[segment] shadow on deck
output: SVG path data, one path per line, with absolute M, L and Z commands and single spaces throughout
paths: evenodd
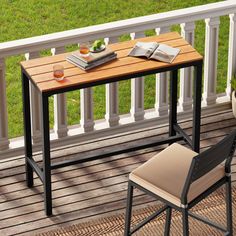
M 25 183 L 24 166 L 24 161 L 23 157 L 18 157 L 0 161 L 0 193 L 0 235 L 31 235 L 37 232 L 47 231 L 59 227 L 78 223 L 124 211 L 126 200 L 127 177 L 130 172 L 166 146 L 157 147 L 120 155 L 63 168 L 53 171 L 52 181 L 53 197 L 53 217 L 47 218 L 44 213 L 43 194 L 42 184 L 36 176 L 35 179 L 35 187 L 31 189 L 27 188 Z M 159 138 L 168 134 L 168 126 L 164 125 L 158 128 L 152 128 L 138 131 L 123 135 L 116 136 L 111 139 L 102 139 L 91 142 L 87 142 L 76 146 L 69 146 L 59 149 L 53 150 L 52 155 L 53 160 L 72 158 L 79 155 L 81 159 L 92 152 L 101 153 L 106 149 L 112 149 L 119 145 L 138 145 L 139 142 L 144 142 Z M 216 143 L 232 130 L 236 125 L 236 120 L 233 116 L 231 110 L 226 111 L 202 117 L 201 136 L 201 151 Z M 136 207 L 153 201 L 152 199 L 139 192 L 136 195 L 134 203 Z M 186 132 L 191 134 L 192 121 L 187 120 L 180 123 Z M 236 181 L 236 158 L 232 163 L 233 181 Z M 41 161 L 40 153 L 36 153 L 35 160 Z

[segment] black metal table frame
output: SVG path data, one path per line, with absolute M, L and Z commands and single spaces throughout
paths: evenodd
M 185 140 L 190 145 L 194 151 L 199 152 L 200 132 L 201 102 L 202 80 L 202 67 L 203 61 L 200 60 L 192 62 L 184 63 L 164 68 L 155 69 L 140 73 L 135 73 L 125 76 L 118 76 L 112 79 L 112 82 L 120 81 L 147 75 L 170 71 L 171 72 L 170 81 L 170 97 L 169 120 L 169 136 L 165 139 L 135 147 L 127 148 L 120 150 L 94 156 L 91 156 L 85 159 L 78 159 L 68 160 L 52 164 L 51 165 L 50 148 L 50 138 L 49 115 L 49 97 L 55 94 L 91 87 L 102 84 L 111 83 L 111 79 L 106 79 L 101 81 L 91 82 L 90 84 L 82 85 L 76 85 L 72 87 L 66 87 L 58 89 L 55 91 L 40 92 L 41 96 L 42 114 L 41 114 L 43 145 L 43 165 L 42 169 L 33 159 L 32 150 L 31 123 L 30 106 L 29 81 L 31 81 L 37 89 L 38 89 L 34 82 L 23 67 L 21 68 L 22 72 L 23 107 L 25 152 L 26 166 L 26 176 L 27 186 L 32 189 L 33 185 L 33 172 L 35 172 L 43 183 L 44 189 L 44 201 L 46 216 L 52 216 L 52 200 L 51 177 L 51 170 L 69 165 L 81 163 L 97 159 L 132 151 L 173 142 L 181 140 Z M 177 99 L 178 69 L 194 66 L 194 84 L 193 107 L 193 117 L 192 140 L 189 137 L 181 128 L 178 124 L 177 119 Z

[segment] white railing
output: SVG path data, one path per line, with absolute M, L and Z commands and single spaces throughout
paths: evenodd
M 93 26 L 30 38 L 13 41 L 0 44 L 0 144 L 1 156 L 14 156 L 23 152 L 23 138 L 9 140 L 8 135 L 8 120 L 6 100 L 6 70 L 5 61 L 7 57 L 16 55 L 25 54 L 27 59 L 39 57 L 41 51 L 47 49 L 51 49 L 52 54 L 57 54 L 65 51 L 65 46 L 71 44 L 76 44 L 82 41 L 88 41 L 100 38 L 105 38 L 105 43 L 113 43 L 118 41 L 119 36 L 129 33 L 132 39 L 141 37 L 145 37 L 145 30 L 154 29 L 157 35 L 159 34 L 170 31 L 172 25 L 180 24 L 182 36 L 194 46 L 195 25 L 195 21 L 204 20 L 206 25 L 205 40 L 204 86 L 203 93 L 203 108 L 210 109 L 222 107 L 229 103 L 231 94 L 230 81 L 236 70 L 236 4 L 235 0 L 230 0 L 189 8 L 119 21 Z M 106 112 L 104 120 L 94 121 L 93 108 L 93 88 L 83 89 L 80 93 L 80 110 L 81 116 L 80 125 L 75 127 L 68 127 L 67 122 L 67 109 L 66 94 L 54 95 L 54 131 L 51 136 L 54 145 L 58 145 L 86 140 L 91 138 L 101 137 L 143 127 L 150 125 L 159 124 L 167 121 L 168 111 L 168 73 L 156 74 L 156 97 L 155 106 L 149 110 L 144 110 L 144 77 L 131 79 L 131 102 L 130 113 L 125 115 L 119 115 L 118 106 L 118 82 L 106 85 Z M 220 23 L 219 17 L 229 15 L 230 25 L 228 63 L 227 85 L 225 93 L 219 97 L 216 93 L 218 45 L 218 38 Z M 181 69 L 180 78 L 179 107 L 180 116 L 190 114 L 192 109 L 192 68 Z M 40 108 L 39 96 L 31 85 L 30 90 L 32 113 L 33 142 L 36 148 L 38 147 L 41 139 Z

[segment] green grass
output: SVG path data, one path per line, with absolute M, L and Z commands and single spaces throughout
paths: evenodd
M 1 0 L 0 15 L 0 42 L 2 42 L 24 38 L 67 30 L 119 20 L 124 19 L 163 12 L 183 8 L 215 2 L 217 0 L 198 0 L 192 1 L 184 0 L 180 1 L 154 0 L 98 0 L 66 0 L 68 1 L 60 0 Z M 7 95 L 9 128 L 9 136 L 14 137 L 22 135 L 23 131 L 22 126 L 22 111 L 20 71 L 19 62 L 24 59 L 23 55 L 7 58 Z M 217 92 L 223 92 L 225 88 L 226 84 L 228 39 L 229 23 L 228 17 L 222 17 L 221 21 L 219 47 L 219 58 L 218 71 Z M 80 117 L 79 91 L 68 93 L 68 122 L 70 125 L 79 123 Z M 99 86 L 94 89 L 94 113 L 95 119 L 103 118 L 105 113 L 105 86 Z M 119 110 L 121 114 L 130 111 L 130 81 L 119 82 Z M 154 106 L 155 98 L 155 82 L 154 75 L 145 80 L 145 108 L 150 108 Z M 195 42 L 195 46 L 200 53 L 204 54 L 203 47 L 205 38 L 205 25 L 203 21 L 197 22 Z M 130 39 L 128 35 L 124 35 L 119 38 L 122 41 Z M 153 35 L 154 31 L 150 29 L 146 33 L 146 35 Z M 73 50 L 75 45 L 68 45 L 67 50 Z M 44 51 L 41 56 L 49 55 L 49 51 Z M 51 126 L 53 122 L 53 112 L 50 115 Z M 173 29 L 179 31 L 179 26 L 174 26 Z M 50 110 L 53 110 L 51 99 L 50 104 Z

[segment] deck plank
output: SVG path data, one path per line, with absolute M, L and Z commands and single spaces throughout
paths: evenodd
M 41 182 L 35 176 L 35 188 L 29 189 L 25 186 L 24 163 L 24 159 L 21 157 L 0 161 L 0 189 L 1 193 L 0 198 L 0 235 L 31 235 L 37 232 L 45 231 L 59 227 L 78 223 L 101 217 L 119 212 L 124 211 L 125 205 L 128 173 L 150 158 L 156 153 L 163 149 L 163 147 L 156 147 L 94 161 L 78 165 L 70 166 L 53 171 L 52 177 L 54 216 L 49 218 L 44 215 L 43 206 L 43 190 Z M 101 139 L 98 141 L 85 142 L 80 145 L 69 145 L 62 149 L 60 148 L 53 150 L 52 156 L 55 161 L 62 158 L 71 158 L 91 154 L 93 148 L 95 152 L 102 152 L 106 149 L 112 149 L 119 145 L 131 145 L 146 141 L 167 135 L 168 131 L 168 125 L 163 125 L 157 128 L 141 129 L 138 131 L 128 133 L 124 136 L 118 135 L 111 139 Z M 236 126 L 236 120 L 232 115 L 232 111 L 228 110 L 214 114 L 208 115 L 202 117 L 201 133 L 201 152 L 220 140 Z M 135 192 L 135 205 L 149 204 L 154 200 L 139 192 Z M 192 130 L 192 124 L 191 120 L 181 121 L 181 125 L 187 133 L 191 134 Z M 236 158 L 234 158 L 232 165 L 233 181 L 236 181 Z M 41 154 L 40 152 L 35 155 L 35 158 L 40 164 L 41 160 Z

